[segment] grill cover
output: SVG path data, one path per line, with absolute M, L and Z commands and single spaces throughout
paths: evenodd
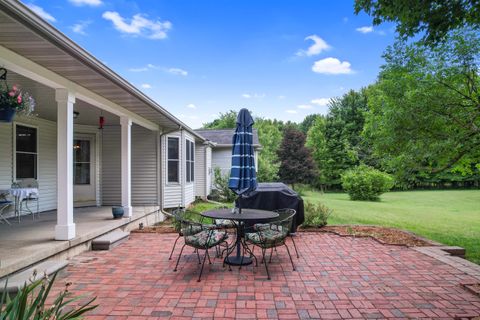
M 256 190 L 242 196 L 237 199 L 237 206 L 244 208 L 267 210 L 274 210 L 288 208 L 295 209 L 297 213 L 293 222 L 292 228 L 292 232 L 296 231 L 298 225 L 301 225 L 304 221 L 304 206 L 303 199 L 293 190 L 283 183 L 258 183 Z

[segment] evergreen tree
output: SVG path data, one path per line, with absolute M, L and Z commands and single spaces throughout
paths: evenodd
M 280 147 L 278 153 L 279 158 L 281 162 L 280 165 L 279 174 L 280 180 L 288 184 L 291 184 L 293 188 L 296 183 L 311 183 L 316 175 L 316 167 L 309 149 L 305 147 L 305 135 L 300 131 L 292 127 L 287 126 L 285 129 L 283 139 Z

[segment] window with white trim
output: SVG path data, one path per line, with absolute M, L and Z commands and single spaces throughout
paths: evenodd
M 195 154 L 194 146 L 194 142 L 190 141 L 191 140 L 186 140 L 186 182 L 193 182 L 194 180 L 194 152 Z
M 179 181 L 179 138 L 175 137 L 168 137 L 167 140 L 168 147 L 167 154 L 167 180 L 169 183 L 174 182 L 178 183 Z
M 38 157 L 37 146 L 37 128 L 17 124 L 15 128 L 15 166 L 16 170 L 15 174 L 16 180 L 29 179 L 37 179 L 37 161 Z

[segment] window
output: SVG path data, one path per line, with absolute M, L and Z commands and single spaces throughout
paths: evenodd
M 91 159 L 90 154 L 90 140 L 81 139 L 75 139 L 74 142 L 74 185 L 90 185 L 90 176 L 91 176 L 90 172 L 91 162 L 90 164 Z
M 179 182 L 179 138 L 173 137 L 168 137 L 168 145 L 167 156 L 168 162 L 167 166 L 168 176 L 168 182 Z
M 191 140 L 186 140 L 186 182 L 193 182 L 194 180 L 194 142 L 190 141 Z
M 16 180 L 27 179 L 37 179 L 37 160 L 38 156 L 37 149 L 37 128 L 20 125 L 16 125 L 15 148 L 16 170 Z

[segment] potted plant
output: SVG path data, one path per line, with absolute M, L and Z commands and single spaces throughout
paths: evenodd
M 124 208 L 120 206 L 115 206 L 113 207 L 112 208 L 112 214 L 114 219 L 121 219 L 123 217 L 124 213 Z
M 33 113 L 35 106 L 35 102 L 29 93 L 21 90 L 18 85 L 15 85 L 10 88 L 6 81 L 6 70 L 0 67 L 0 73 L 3 72 L 3 74 L 0 74 L 0 79 L 4 79 L 4 84 L 0 86 L 0 122 L 12 122 L 16 114 L 20 113 L 24 115 L 29 115 Z

